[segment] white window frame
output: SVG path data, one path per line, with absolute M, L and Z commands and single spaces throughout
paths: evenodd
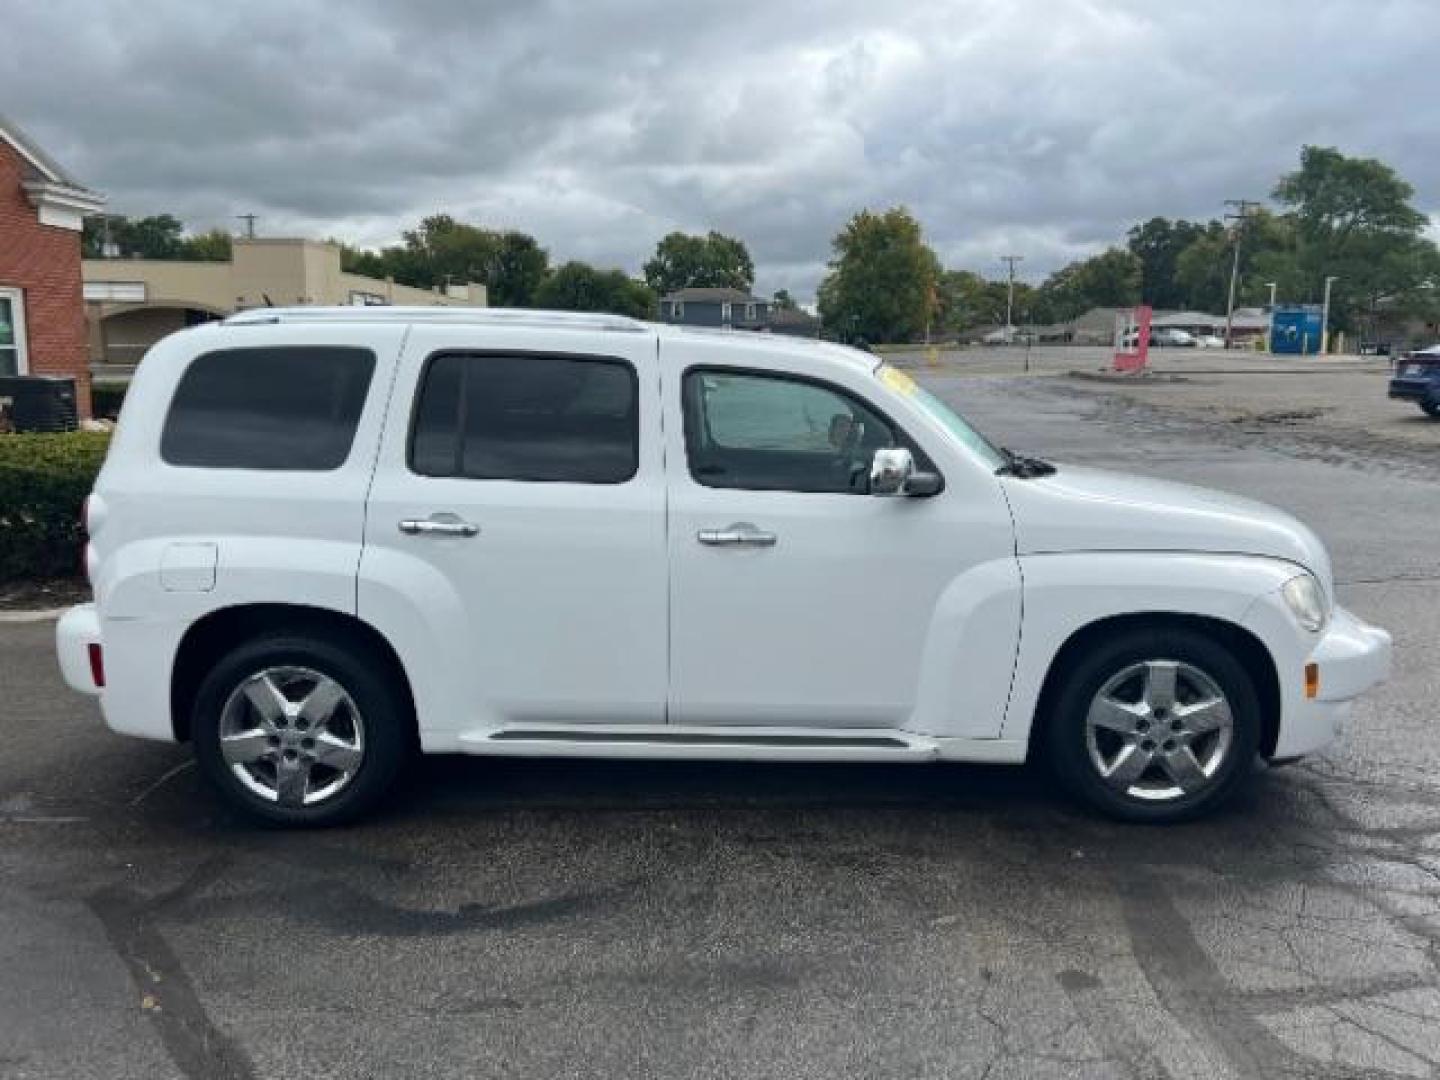
M 745 317 L 747 321 L 754 321 L 756 318 L 756 303 L 752 302 L 747 302 L 745 306 Z
M 732 305 L 728 302 L 722 302 L 722 323 L 727 325 L 731 323 L 732 319 Z
M 0 286 L 0 298 L 11 300 L 11 308 L 14 318 L 14 346 L 16 354 L 17 375 L 29 375 L 28 348 L 25 313 L 25 298 L 23 290 L 16 287 Z

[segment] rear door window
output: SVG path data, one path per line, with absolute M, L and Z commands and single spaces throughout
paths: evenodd
M 375 367 L 375 355 L 369 350 L 351 347 L 289 346 L 220 350 L 196 357 L 179 382 L 161 436 L 161 458 L 171 465 L 223 469 L 327 471 L 339 468 L 349 455 Z
M 431 358 L 420 383 L 410 444 L 410 467 L 421 475 L 475 479 L 607 484 L 622 483 L 634 477 L 638 468 L 638 379 L 631 365 L 616 358 L 539 355 L 446 354 Z

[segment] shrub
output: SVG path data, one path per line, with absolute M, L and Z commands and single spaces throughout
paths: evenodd
M 109 437 L 107 433 L 75 432 L 60 434 L 0 435 L 0 582 L 74 576 L 82 572 L 84 537 L 80 514 L 108 448 Z

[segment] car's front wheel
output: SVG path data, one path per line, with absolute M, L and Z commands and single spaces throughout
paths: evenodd
M 1427 400 L 1420 403 L 1420 407 L 1426 414 L 1432 418 L 1440 419 L 1440 400 L 1432 401 Z
M 245 642 L 223 657 L 203 680 L 195 701 L 191 730 L 199 766 L 226 801 L 248 815 L 270 824 L 297 826 L 333 825 L 354 818 L 372 807 L 388 791 L 411 752 L 408 704 L 381 661 L 360 645 L 292 635 L 267 635 Z
M 1253 774 L 1262 725 L 1259 699 L 1247 670 L 1226 646 L 1202 633 L 1185 628 L 1131 631 L 1092 646 L 1061 674 L 1044 732 L 1046 756 L 1065 786 L 1076 796 L 1110 816 L 1132 821 L 1165 822 L 1187 819 L 1214 809 L 1235 794 Z

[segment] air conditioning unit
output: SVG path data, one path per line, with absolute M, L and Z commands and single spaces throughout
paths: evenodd
M 8 415 L 10 425 L 16 434 L 73 431 L 79 426 L 75 382 L 74 378 L 42 376 L 0 376 L 0 403 Z

